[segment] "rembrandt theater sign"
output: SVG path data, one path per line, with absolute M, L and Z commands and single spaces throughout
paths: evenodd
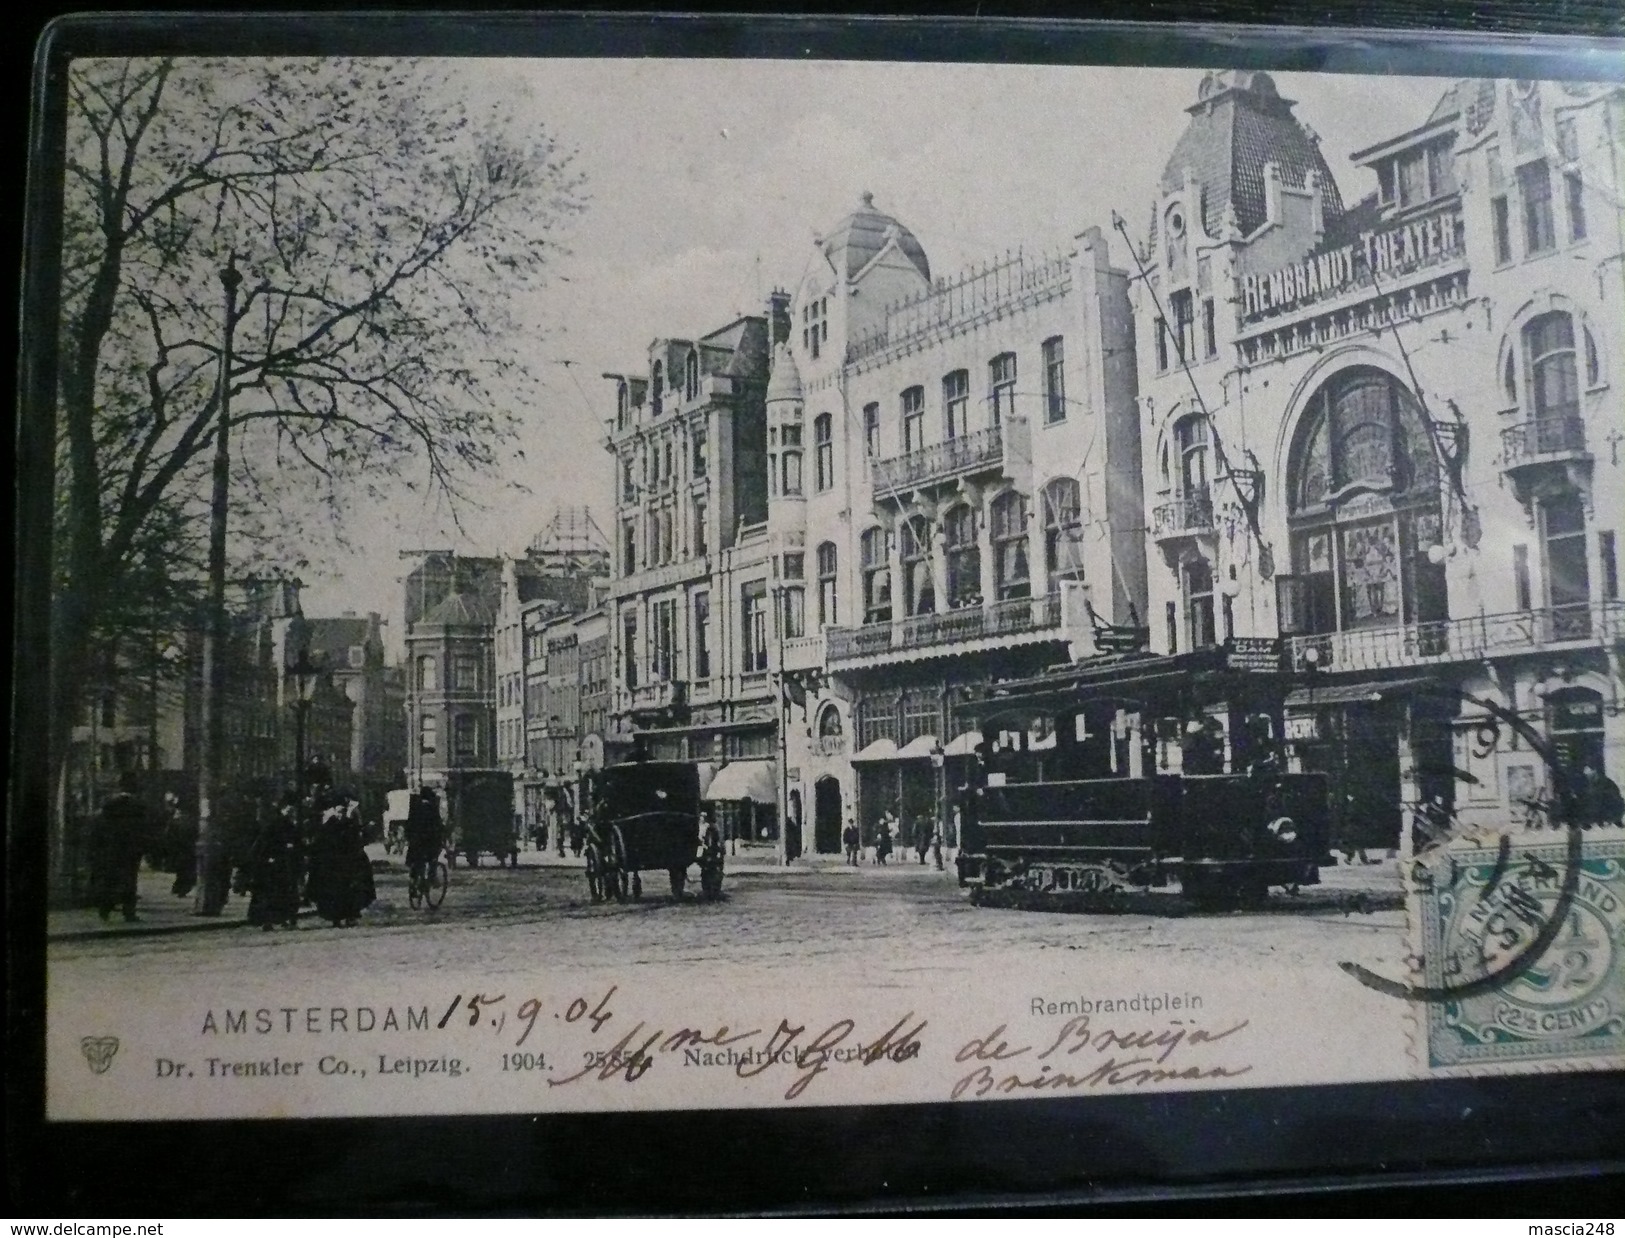
M 1401 277 L 1422 267 L 1457 257 L 1463 252 L 1460 210 L 1442 213 L 1394 227 L 1363 233 L 1353 242 L 1310 257 L 1261 276 L 1245 276 L 1241 282 L 1243 322 L 1247 322 L 1360 288 L 1375 288 L 1383 277 Z

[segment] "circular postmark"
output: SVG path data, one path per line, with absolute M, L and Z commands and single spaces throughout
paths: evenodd
M 1431 682 L 1409 693 L 1412 719 L 1434 712 L 1462 739 L 1447 761 L 1417 762 L 1417 784 L 1431 783 L 1412 806 L 1414 850 L 1405 867 L 1406 894 L 1419 906 L 1422 930 L 1415 960 L 1421 983 L 1384 977 L 1357 963 L 1344 962 L 1342 969 L 1365 986 L 1403 1000 L 1453 1007 L 1457 1016 L 1469 998 L 1498 997 L 1494 1017 L 1529 1032 L 1553 1031 L 1578 1008 L 1599 1015 L 1595 988 L 1617 974 L 1611 910 L 1577 898 L 1581 892 L 1588 805 L 1574 774 L 1550 741 L 1513 710 L 1453 685 Z M 1493 751 L 1504 736 L 1537 757 L 1546 779 L 1544 792 L 1532 785 L 1508 793 L 1512 808 L 1525 814 L 1520 828 L 1489 828 L 1462 815 L 1455 794 L 1476 787 L 1482 780 L 1455 758 L 1461 748 Z M 1603 941 L 1607 958 L 1600 960 L 1580 943 Z M 1566 932 L 1574 944 L 1565 951 L 1561 944 Z M 1615 897 L 1599 888 L 1602 903 Z

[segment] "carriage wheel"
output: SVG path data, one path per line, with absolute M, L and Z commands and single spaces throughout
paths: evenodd
M 606 874 L 609 884 L 609 891 L 618 902 L 625 902 L 630 892 L 627 870 L 627 853 L 624 837 L 619 826 L 614 826 L 611 831 L 608 856 L 606 860 Z
M 586 877 L 591 901 L 595 903 L 602 902 L 606 895 L 607 885 L 601 857 L 596 844 L 588 843 L 584 849 Z
M 678 900 L 682 898 L 686 882 L 686 867 L 677 867 L 673 866 L 669 871 L 671 893 L 674 900 Z
M 424 894 L 429 910 L 436 910 L 444 900 L 449 884 L 449 874 L 445 864 L 437 860 L 429 872 Z

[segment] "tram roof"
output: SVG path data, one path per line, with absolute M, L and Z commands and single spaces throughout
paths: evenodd
M 1107 654 L 1051 669 L 1037 676 L 989 685 L 982 694 L 960 705 L 962 712 L 973 715 L 992 715 L 1014 706 L 1076 703 L 1080 692 L 1093 688 L 1151 690 L 1154 696 L 1174 696 L 1189 687 L 1199 675 L 1205 678 L 1226 669 L 1222 650 L 1211 649 L 1172 655 L 1145 653 Z

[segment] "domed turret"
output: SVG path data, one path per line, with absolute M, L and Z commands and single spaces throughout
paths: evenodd
M 1193 177 L 1200 194 L 1202 225 L 1209 236 L 1220 236 L 1228 214 L 1241 234 L 1249 235 L 1265 222 L 1268 210 L 1265 165 L 1274 163 L 1283 186 L 1302 190 L 1312 183 L 1320 192 L 1323 218 L 1330 220 L 1343 213 L 1343 204 L 1332 172 L 1321 152 L 1317 138 L 1292 115 L 1293 101 L 1281 97 L 1272 78 L 1263 72 L 1227 71 L 1206 73 L 1199 88 L 1197 102 L 1187 109 L 1191 119 L 1162 172 L 1160 193 L 1176 193 L 1185 186 L 1187 172 Z
M 861 207 L 835 225 L 818 243 L 840 277 L 850 278 L 865 268 L 884 247 L 888 238 L 895 232 L 899 248 L 926 279 L 930 278 L 929 264 L 923 246 L 912 232 L 893 217 L 874 208 L 873 194 L 866 192 L 861 195 Z

